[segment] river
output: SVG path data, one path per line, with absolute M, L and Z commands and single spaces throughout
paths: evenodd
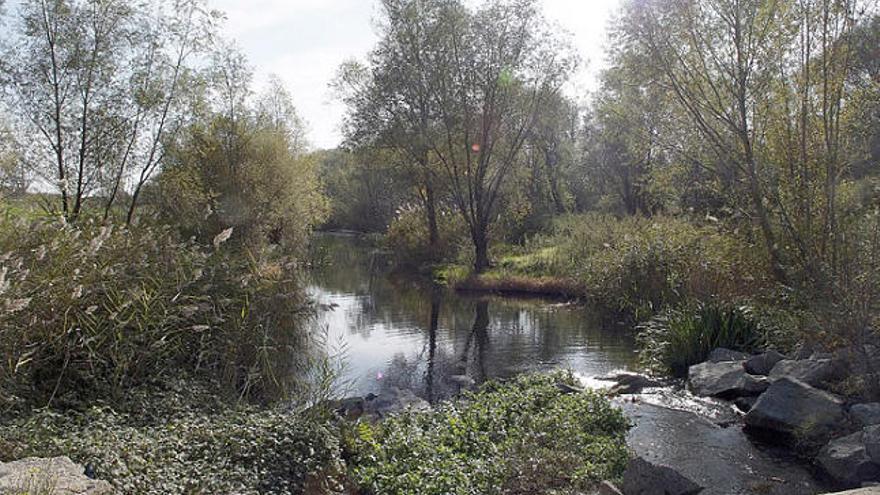
M 604 319 L 584 305 L 556 301 L 463 295 L 403 276 L 395 276 L 389 269 L 394 253 L 380 253 L 356 235 L 322 234 L 315 239 L 316 254 L 325 261 L 312 271 L 309 292 L 325 307 L 319 319 L 331 350 L 345 365 L 341 374 L 345 395 L 380 394 L 389 387 L 407 389 L 432 403 L 454 396 L 462 387 L 460 376 L 466 376 L 478 383 L 493 378 L 502 378 L 524 372 L 569 369 L 585 380 L 617 371 L 639 368 L 633 331 Z M 707 488 L 702 495 L 752 494 L 799 495 L 822 493 L 826 487 L 814 477 L 811 467 L 782 450 L 757 443 L 744 433 L 731 404 L 694 397 L 679 387 L 660 389 L 614 399 L 634 424 L 626 441 L 635 453 L 655 462 L 672 466 Z
M 326 330 L 331 349 L 342 355 L 345 364 L 343 378 L 351 394 L 378 393 L 387 386 L 409 389 L 430 402 L 446 398 L 457 392 L 460 384 L 453 377 L 468 376 L 478 383 L 493 378 L 505 378 L 522 372 L 568 369 L 585 376 L 603 375 L 615 370 L 635 368 L 637 361 L 634 340 L 630 331 L 600 318 L 584 306 L 557 301 L 463 295 L 427 284 L 422 280 L 392 274 L 388 268 L 390 254 L 378 252 L 357 236 L 324 233 L 316 239 L 316 248 L 325 261 L 312 274 L 311 294 L 328 309 L 322 312 L 320 323 Z

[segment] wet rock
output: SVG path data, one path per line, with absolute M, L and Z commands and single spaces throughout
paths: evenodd
M 612 381 L 617 384 L 610 389 L 612 394 L 626 395 L 627 394 L 637 394 L 641 392 L 646 388 L 651 388 L 663 386 L 662 382 L 637 373 L 618 373 L 616 374 L 598 378 L 604 381 Z
M 475 381 L 470 377 L 466 375 L 449 375 L 449 381 L 458 385 L 462 387 L 471 387 L 475 385 Z
M 880 403 L 864 403 L 851 406 L 850 411 L 851 416 L 859 425 L 864 426 L 880 425 Z
M 747 360 L 744 365 L 746 372 L 755 375 L 765 376 L 769 374 L 777 363 L 785 359 L 783 355 L 774 350 L 770 350 L 762 354 L 753 357 Z
M 0 463 L 0 493 L 50 493 L 54 495 L 104 495 L 114 493 L 111 485 L 105 481 L 90 479 L 84 473 L 84 467 L 71 461 L 68 457 L 57 457 L 53 458 L 28 458 L 6 463 Z
M 880 464 L 880 425 L 865 427 L 863 433 L 863 440 L 865 444 L 867 454 L 875 464 Z
M 823 470 L 836 481 L 843 485 L 850 486 L 860 486 L 862 482 L 880 479 L 880 467 L 871 460 L 867 452 L 863 432 L 859 431 L 855 433 L 832 441 L 819 452 L 816 461 Z
M 691 390 L 697 395 L 724 398 L 734 398 L 740 396 L 758 395 L 768 388 L 769 384 L 766 379 L 760 378 L 747 374 L 743 368 L 741 361 L 730 361 L 713 363 L 708 361 L 690 367 L 688 383 Z
M 737 361 L 743 361 L 749 359 L 751 356 L 745 353 L 724 348 L 716 348 L 708 355 L 707 361 L 714 363 Z
M 843 401 L 830 393 L 817 389 L 797 380 L 786 378 L 779 378 L 760 397 L 744 419 L 746 425 L 751 429 L 779 434 L 773 436 L 773 440 L 784 443 L 806 442 L 810 444 L 821 445 L 839 428 L 845 419 Z
M 568 383 L 558 382 L 555 385 L 562 393 L 567 395 L 570 394 L 574 394 L 581 393 L 585 392 L 585 389 L 567 384 Z
M 628 495 L 697 495 L 705 489 L 673 468 L 652 463 L 641 457 L 635 457 L 629 461 L 623 476 L 623 494 Z
M 783 360 L 778 362 L 773 368 L 768 376 L 771 382 L 775 381 L 782 378 L 791 378 L 802 382 L 814 387 L 823 388 L 830 384 L 840 380 L 843 376 L 843 371 L 840 366 L 839 362 L 831 359 L 807 359 L 805 360 Z

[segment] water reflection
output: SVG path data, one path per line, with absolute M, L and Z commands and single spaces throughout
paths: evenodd
M 386 387 L 408 388 L 432 402 L 453 395 L 462 386 L 462 375 L 479 382 L 492 377 L 507 377 L 520 372 L 564 367 L 586 374 L 601 374 L 617 369 L 634 367 L 634 343 L 630 333 L 603 323 L 584 307 L 535 300 L 467 297 L 404 277 L 396 277 L 387 272 L 387 255 L 375 252 L 355 236 L 324 235 L 317 242 L 330 263 L 313 273 L 311 291 L 320 301 L 334 307 L 322 314 L 322 322 L 327 325 L 332 341 L 345 341 L 348 376 L 355 394 L 379 392 Z

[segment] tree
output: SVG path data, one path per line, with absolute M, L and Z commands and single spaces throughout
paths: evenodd
M 474 13 L 454 2 L 444 6 L 444 12 L 440 19 L 438 49 L 431 53 L 429 78 L 432 82 L 432 100 L 438 115 L 438 132 L 431 134 L 431 150 L 440 162 L 455 204 L 466 224 L 474 247 L 474 269 L 478 274 L 489 267 L 489 233 L 497 214 L 496 209 L 504 182 L 521 161 L 521 152 L 541 110 L 560 89 L 576 63 L 576 58 L 565 41 L 549 30 L 538 12 L 536 1 L 524 0 L 513 2 L 491 2 Z

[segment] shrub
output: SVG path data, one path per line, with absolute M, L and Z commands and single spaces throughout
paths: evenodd
M 385 237 L 385 242 L 389 249 L 394 252 L 399 265 L 419 267 L 424 264 L 450 259 L 462 251 L 461 246 L 467 242 L 460 233 L 465 231 L 460 218 L 452 212 L 439 212 L 437 217 L 439 242 L 435 249 L 430 246 L 427 222 L 424 211 L 420 208 L 404 208 L 399 211 L 389 227 Z
M 53 221 L 31 223 L 0 219 L 0 389 L 6 397 L 14 393 L 38 403 L 68 397 L 79 402 L 98 396 L 121 394 L 128 387 L 162 375 L 184 370 L 223 377 L 225 385 L 245 396 L 259 399 L 296 390 L 295 368 L 307 369 L 310 339 L 305 325 L 312 311 L 295 278 L 294 265 L 267 252 L 236 253 L 219 246 L 207 248 L 190 241 L 181 241 L 170 228 L 141 226 L 131 231 L 87 222 L 73 226 Z
M 690 366 L 705 361 L 712 350 L 720 347 L 747 352 L 753 352 L 763 347 L 767 340 L 767 333 L 751 314 L 750 310 L 744 307 L 732 307 L 723 305 L 698 303 L 675 309 L 668 309 L 639 326 L 640 333 L 638 337 L 640 343 L 642 359 L 648 367 L 656 371 L 669 372 L 677 376 L 685 376 Z
M 140 387 L 134 390 L 124 409 L 96 405 L 83 412 L 58 413 L 44 410 L 28 418 L 4 422 L 0 428 L 0 462 L 30 456 L 48 457 L 65 454 L 78 463 L 91 465 L 97 477 L 108 481 L 121 493 L 156 494 L 223 493 L 255 494 L 260 493 L 303 493 L 306 484 L 322 484 L 334 490 L 343 472 L 338 437 L 323 417 L 293 414 L 287 411 L 266 408 L 229 406 L 214 395 L 215 384 L 198 382 L 188 379 L 161 386 Z
M 506 383 L 490 382 L 458 402 L 444 404 L 429 412 L 408 412 L 390 418 L 374 426 L 361 422 L 351 441 L 356 465 L 353 473 L 357 482 L 371 493 L 464 494 L 523 493 L 549 493 L 556 489 L 586 489 L 599 480 L 615 478 L 621 474 L 627 459 L 625 436 L 628 426 L 623 414 L 604 398 L 592 392 L 565 394 L 556 385 L 560 379 L 570 383 L 572 377 L 558 374 L 549 376 L 523 376 Z

